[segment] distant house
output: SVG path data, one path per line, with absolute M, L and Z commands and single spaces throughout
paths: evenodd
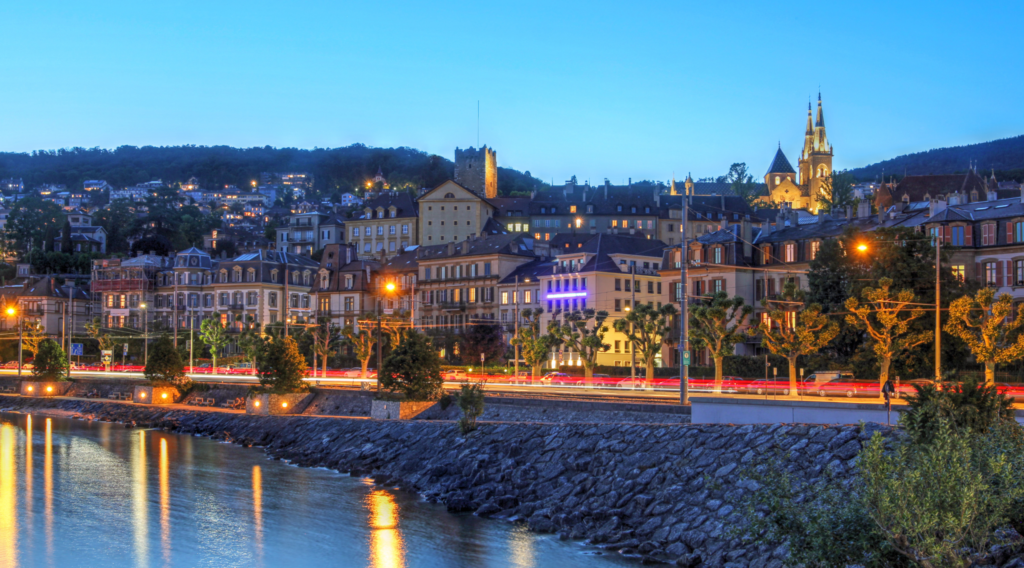
M 80 210 L 75 210 L 68 214 L 68 219 L 71 226 L 71 236 L 73 251 L 78 252 L 93 252 L 106 253 L 107 235 L 104 227 L 92 226 L 92 216 Z M 54 243 L 54 250 L 61 251 L 61 240 L 57 239 Z

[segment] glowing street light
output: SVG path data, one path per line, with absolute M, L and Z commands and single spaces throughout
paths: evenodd
M 868 250 L 868 246 L 866 244 L 862 243 L 857 246 L 857 250 L 860 252 L 865 252 Z

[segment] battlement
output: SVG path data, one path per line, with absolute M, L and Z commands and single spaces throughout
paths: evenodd
M 491 198 L 497 197 L 497 164 L 496 151 L 484 145 L 479 149 L 472 147 L 464 149 L 455 148 L 455 160 L 454 181 L 466 188 L 484 197 Z

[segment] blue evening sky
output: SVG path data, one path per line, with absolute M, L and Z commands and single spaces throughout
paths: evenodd
M 802 140 L 807 101 L 821 88 L 837 168 L 855 167 L 904 153 L 1024 134 L 1024 36 L 1021 31 L 1024 2 L 761 2 L 579 1 L 454 2 L 205 0 L 201 1 L 11 1 L 0 6 L 0 151 L 17 151 L 78 146 L 213 144 L 248 146 L 337 147 L 359 142 L 374 146 L 407 146 L 453 158 L 454 148 L 477 144 L 477 100 L 481 106 L 480 141 L 497 149 L 500 165 L 528 171 L 545 180 L 662 179 L 719 175 L 734 161 L 746 161 L 755 175 L 764 175 L 779 140 L 794 166 Z

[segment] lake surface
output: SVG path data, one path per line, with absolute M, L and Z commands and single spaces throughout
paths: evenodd
M 266 458 L 262 451 L 162 431 L 129 429 L 122 425 L 17 414 L 0 414 L 0 568 L 23 566 L 68 567 L 79 566 L 128 567 L 327 566 L 391 568 L 416 567 L 567 567 L 638 566 L 616 554 L 604 555 L 578 544 L 532 534 L 519 525 L 447 513 L 443 506 L 427 504 L 414 495 L 376 487 L 371 483 L 325 470 L 299 468 Z

